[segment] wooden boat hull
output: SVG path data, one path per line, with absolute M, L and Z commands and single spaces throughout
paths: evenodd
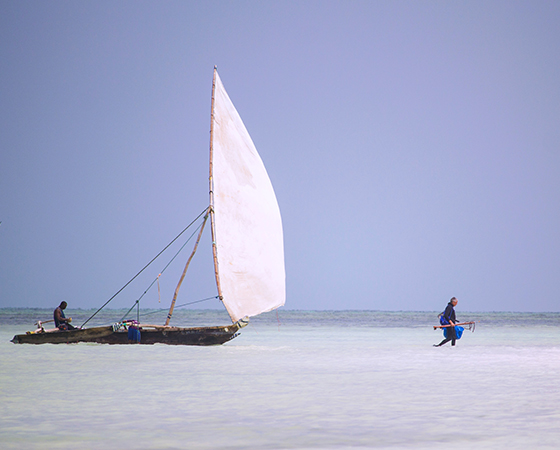
M 215 345 L 220 345 L 236 337 L 240 327 L 237 323 L 229 326 L 184 328 L 178 327 L 159 327 L 155 329 L 140 329 L 141 337 L 139 342 L 129 340 L 127 331 L 122 329 L 115 331 L 113 326 L 93 327 L 92 328 L 16 335 L 11 342 L 18 344 L 47 344 L 77 343 L 81 342 L 107 344 L 156 344 L 181 345 L 196 345 L 200 346 Z

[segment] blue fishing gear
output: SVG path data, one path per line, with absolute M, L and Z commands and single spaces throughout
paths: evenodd
M 459 326 L 455 326 L 456 338 L 456 339 L 460 339 L 463 333 L 464 329 L 463 327 Z M 443 328 L 443 333 L 445 338 L 449 337 L 448 336 L 447 328 Z
M 438 315 L 440 323 L 440 325 L 449 325 L 449 321 L 448 320 L 445 316 L 444 312 L 443 312 Z

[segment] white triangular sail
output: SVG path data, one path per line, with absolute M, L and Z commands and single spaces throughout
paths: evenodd
M 239 115 L 229 97 L 216 71 L 213 101 L 210 175 L 213 240 L 218 288 L 226 309 L 234 322 L 246 316 L 253 316 L 282 306 L 285 302 L 285 276 L 282 223 L 279 208 L 273 188 L 263 163 Z

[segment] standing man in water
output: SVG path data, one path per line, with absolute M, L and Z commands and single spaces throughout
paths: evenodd
M 66 309 L 67 305 L 66 301 L 62 301 L 60 305 L 55 309 L 53 315 L 55 326 L 61 330 L 68 330 L 76 328 L 69 324 L 72 319 L 70 318 L 66 318 L 64 313 L 64 309 Z
M 439 344 L 434 344 L 435 347 L 439 347 L 445 344 L 450 341 L 452 346 L 455 346 L 456 341 L 457 337 L 456 334 L 455 325 L 457 322 L 454 307 L 457 305 L 458 301 L 455 297 L 452 297 L 445 310 L 443 314 L 444 323 L 452 326 L 447 327 L 447 337 L 442 340 Z

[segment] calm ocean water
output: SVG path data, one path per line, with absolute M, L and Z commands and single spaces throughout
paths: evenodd
M 32 329 L 35 320 L 51 318 L 51 310 L 0 309 L 0 449 L 97 449 L 107 447 L 145 449 L 429 449 L 458 448 L 495 449 L 560 448 L 560 314 L 512 313 L 469 313 L 458 310 L 459 320 L 477 320 L 475 333 L 466 331 L 455 347 L 433 348 L 443 335 L 430 327 L 437 323 L 436 312 L 383 312 L 361 311 L 319 312 L 282 310 L 255 317 L 235 340 L 218 347 L 72 345 L 15 345 L 9 342 L 13 335 Z M 229 324 L 225 311 L 182 310 L 175 314 L 173 324 L 187 326 Z M 103 311 L 90 325 L 108 324 L 121 319 L 123 311 Z M 93 312 L 67 309 L 77 325 Z M 163 323 L 165 313 L 145 315 L 143 322 Z

